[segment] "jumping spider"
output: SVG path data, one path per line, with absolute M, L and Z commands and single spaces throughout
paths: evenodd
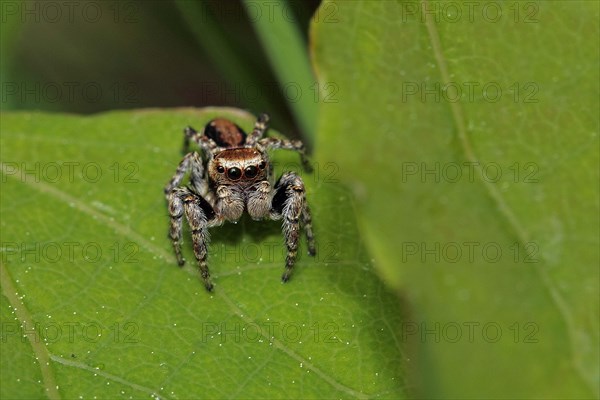
M 282 227 L 287 253 L 282 282 L 289 281 L 296 259 L 301 225 L 303 225 L 308 243 L 308 253 L 315 256 L 315 244 L 312 230 L 310 210 L 306 201 L 304 183 L 295 172 L 286 172 L 272 185 L 272 168 L 267 153 L 268 149 L 287 149 L 299 152 L 304 167 L 310 169 L 305 153 L 303 144 L 299 141 L 283 140 L 269 137 L 261 138 L 268 128 L 268 114 L 261 114 L 255 123 L 253 131 L 248 136 L 239 126 L 228 120 L 219 118 L 208 122 L 201 134 L 190 127 L 184 129 L 184 156 L 172 178 L 164 188 L 171 220 L 169 235 L 172 241 L 178 263 L 181 267 L 186 262 L 181 254 L 182 232 L 182 221 L 184 214 L 191 229 L 194 254 L 197 260 L 206 289 L 210 292 L 213 288 L 207 263 L 207 244 L 209 237 L 208 228 L 221 225 L 226 221 L 236 222 L 245 211 L 255 220 L 264 219 L 283 220 Z M 196 152 L 188 152 L 191 139 L 197 143 L 204 153 L 204 159 Z M 189 186 L 179 186 L 187 171 L 191 172 Z

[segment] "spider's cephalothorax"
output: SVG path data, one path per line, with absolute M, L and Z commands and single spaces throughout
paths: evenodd
M 190 127 L 184 130 L 184 156 L 175 174 L 164 189 L 171 218 L 170 235 L 179 266 L 185 263 L 181 253 L 182 231 L 182 221 L 184 214 L 191 228 L 194 253 L 198 263 L 205 286 L 209 292 L 213 288 L 206 260 L 207 256 L 208 228 L 219 225 L 226 221 L 237 221 L 245 211 L 254 219 L 281 219 L 287 252 L 283 282 L 289 281 L 296 258 L 301 226 L 303 226 L 307 237 L 309 255 L 315 255 L 315 248 L 310 211 L 305 198 L 305 189 L 302 179 L 293 172 L 284 173 L 273 185 L 271 167 L 267 151 L 278 148 L 299 151 L 304 167 L 309 168 L 302 142 L 262 137 L 267 129 L 268 114 L 261 114 L 249 136 L 237 125 L 227 119 L 215 119 L 209 122 L 201 134 Z M 196 152 L 187 152 L 191 139 L 203 149 L 204 159 Z M 187 171 L 190 171 L 190 185 L 180 186 Z

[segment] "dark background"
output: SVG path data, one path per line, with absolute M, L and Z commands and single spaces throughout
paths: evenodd
M 196 3 L 201 16 L 186 16 L 180 1 L 81 1 L 64 3 L 28 1 L 22 2 L 1 1 L 2 37 L 2 110 L 38 110 L 90 114 L 109 110 L 154 107 L 182 107 L 227 106 L 243 108 L 255 113 L 267 111 L 272 115 L 273 124 L 290 136 L 299 136 L 299 131 L 267 58 L 243 4 L 239 1 L 204 0 Z M 302 0 L 273 5 L 273 12 L 284 12 L 288 19 L 294 19 L 298 30 L 306 42 L 310 17 L 319 5 L 317 0 Z M 201 21 L 195 26 L 205 34 L 196 36 L 188 24 L 190 20 Z

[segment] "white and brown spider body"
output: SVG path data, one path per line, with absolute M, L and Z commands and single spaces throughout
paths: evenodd
M 286 266 L 282 281 L 289 280 L 297 254 L 300 226 L 304 226 L 308 242 L 308 254 L 315 255 L 315 249 L 310 212 L 306 201 L 303 181 L 297 174 L 290 172 L 283 174 L 276 182 L 272 183 L 272 170 L 267 151 L 276 148 L 299 151 L 304 165 L 308 167 L 301 141 L 292 141 L 273 138 L 261 138 L 267 129 L 268 115 L 262 114 L 257 121 L 253 131 L 249 136 L 238 126 L 226 119 L 214 119 L 207 124 L 203 132 L 199 133 L 190 127 L 185 129 L 184 151 L 185 155 L 176 172 L 165 188 L 171 219 L 170 235 L 179 265 L 183 265 L 185 261 L 181 255 L 182 221 L 184 214 L 191 228 L 194 252 L 207 290 L 213 290 L 206 259 L 209 227 L 220 225 L 225 221 L 237 221 L 245 211 L 254 219 L 283 219 L 282 227 L 287 249 Z M 196 152 L 187 153 L 190 140 L 196 141 L 204 153 L 204 159 Z M 182 179 L 190 171 L 190 186 L 180 186 Z

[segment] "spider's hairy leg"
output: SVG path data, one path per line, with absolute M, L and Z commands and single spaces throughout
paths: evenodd
M 184 207 L 186 216 L 192 232 L 193 250 L 199 266 L 201 274 L 205 287 L 208 291 L 212 291 L 213 288 L 207 263 L 207 244 L 209 239 L 208 226 L 208 214 L 213 214 L 209 216 L 214 216 L 214 212 L 211 206 L 201 197 L 192 195 L 188 195 L 184 200 Z
M 254 128 L 250 135 L 248 137 L 246 141 L 247 145 L 254 145 L 264 134 L 268 128 L 268 124 L 270 119 L 269 115 L 265 113 L 261 113 L 255 123 Z
M 312 167 L 306 155 L 305 145 L 300 140 L 293 140 L 281 139 L 269 137 L 270 138 L 264 138 L 258 141 L 258 146 L 265 150 L 276 149 L 283 149 L 296 151 L 299 153 L 303 167 L 307 172 L 312 172 Z
M 170 225 L 169 236 L 172 242 L 178 265 L 182 266 L 186 263 L 181 253 L 182 231 L 183 203 L 180 196 L 181 196 L 180 190 L 175 190 L 171 191 L 167 197 L 168 203 L 168 208 L 170 216 Z
M 198 264 L 204 284 L 207 290 L 211 291 L 213 288 L 207 263 L 207 246 L 209 239 L 208 227 L 215 219 L 215 213 L 212 207 L 204 198 L 185 187 L 180 187 L 172 191 L 169 196 L 169 207 L 171 214 L 171 239 L 172 239 L 179 265 L 183 265 L 184 260 L 181 255 L 181 218 L 184 213 L 191 229 L 194 254 Z
M 301 220 L 305 227 L 308 241 L 309 253 L 315 254 L 314 241 L 314 237 L 312 232 L 310 212 L 306 204 L 304 183 L 298 175 L 292 172 L 287 172 L 278 181 L 275 186 L 275 194 L 272 201 L 272 211 L 274 216 L 283 218 L 282 228 L 286 243 L 287 251 L 285 270 L 281 281 L 286 282 L 290 279 L 296 259 L 299 241 Z
M 305 200 L 305 205 L 302 212 L 302 221 L 304 228 L 307 240 L 308 247 L 308 251 L 309 255 L 314 256 L 316 255 L 315 241 L 313 232 L 312 227 L 312 218 L 310 210 Z
M 184 130 L 184 139 L 182 149 L 182 154 L 187 154 L 189 151 L 190 141 L 194 138 L 199 134 L 195 129 L 190 126 L 187 126 Z
M 211 155 L 218 147 L 216 143 L 211 139 L 205 136 L 203 132 L 199 132 L 190 126 L 184 128 L 184 140 L 182 148 L 182 154 L 185 154 L 189 152 L 190 142 L 193 141 L 199 145 L 206 154 Z
M 174 175 L 164 188 L 164 192 L 169 200 L 169 195 L 175 188 L 179 186 L 186 173 L 191 170 L 191 182 L 199 193 L 203 193 L 205 188 L 204 187 L 205 183 L 203 179 L 204 168 L 203 167 L 201 158 L 199 154 L 194 152 L 185 155 L 181 162 L 180 162 Z

